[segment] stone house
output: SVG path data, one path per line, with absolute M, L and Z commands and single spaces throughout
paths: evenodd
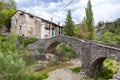
M 42 39 L 49 38 L 59 35 L 63 34 L 62 33 L 62 28 L 64 27 L 60 26 L 59 21 L 58 24 L 56 24 L 51 21 L 49 21 L 39 17 L 33 15 L 25 12 L 23 11 L 17 10 L 13 16 L 11 18 L 11 31 L 14 30 L 16 31 L 18 35 L 26 37 L 32 37 Z

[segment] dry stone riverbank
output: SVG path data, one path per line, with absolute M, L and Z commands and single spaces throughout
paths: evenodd
M 59 69 L 57 69 L 53 71 L 49 72 L 49 77 L 45 80 L 93 80 L 91 79 L 83 79 L 83 77 L 79 75 L 81 74 L 79 73 L 75 73 L 70 70 L 70 68 L 72 68 L 76 67 L 81 66 L 81 64 L 79 60 L 80 59 L 77 59 L 69 61 L 71 62 L 75 65 L 67 67 Z

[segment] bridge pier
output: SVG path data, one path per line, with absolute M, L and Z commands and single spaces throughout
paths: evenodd
M 96 76 L 96 75 L 101 73 L 103 69 L 103 62 L 105 59 L 106 58 L 102 58 L 97 60 L 91 64 L 91 59 L 89 58 L 92 58 L 88 56 L 88 58 L 86 55 L 86 59 L 84 56 L 82 63 L 82 67 L 81 74 L 89 77 L 92 76 Z
M 101 73 L 103 69 L 103 66 L 96 65 L 98 66 L 94 67 L 88 66 L 84 67 L 86 66 L 82 67 L 81 73 L 80 71 L 80 75 L 82 75 L 86 77 L 96 76 L 97 75 Z

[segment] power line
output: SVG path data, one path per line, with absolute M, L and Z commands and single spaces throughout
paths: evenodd
M 59 10 L 58 14 L 55 15 L 50 18 L 52 18 L 56 16 L 63 10 L 73 2 L 73 0 L 71 0 L 71 1 L 60 10 Z
M 66 6 L 62 8 L 62 10 L 66 8 L 68 6 L 74 1 L 72 0 L 66 5 Z

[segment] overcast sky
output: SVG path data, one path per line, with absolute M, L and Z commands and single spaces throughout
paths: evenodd
M 18 10 L 22 10 L 35 15 L 41 17 L 45 19 L 50 20 L 51 17 L 53 17 L 53 22 L 58 23 L 56 22 L 61 22 L 61 24 L 65 24 L 64 23 L 66 16 L 68 10 L 71 10 L 73 20 L 76 24 L 80 23 L 83 19 L 85 15 L 85 9 L 87 5 L 88 0 L 73 0 L 71 4 L 64 9 L 62 10 L 60 10 L 72 0 L 15 0 L 17 4 L 17 8 Z M 94 21 L 96 25 L 99 21 L 105 21 L 103 22 L 112 21 L 120 17 L 120 0 L 91 0 L 93 13 L 94 17 Z

